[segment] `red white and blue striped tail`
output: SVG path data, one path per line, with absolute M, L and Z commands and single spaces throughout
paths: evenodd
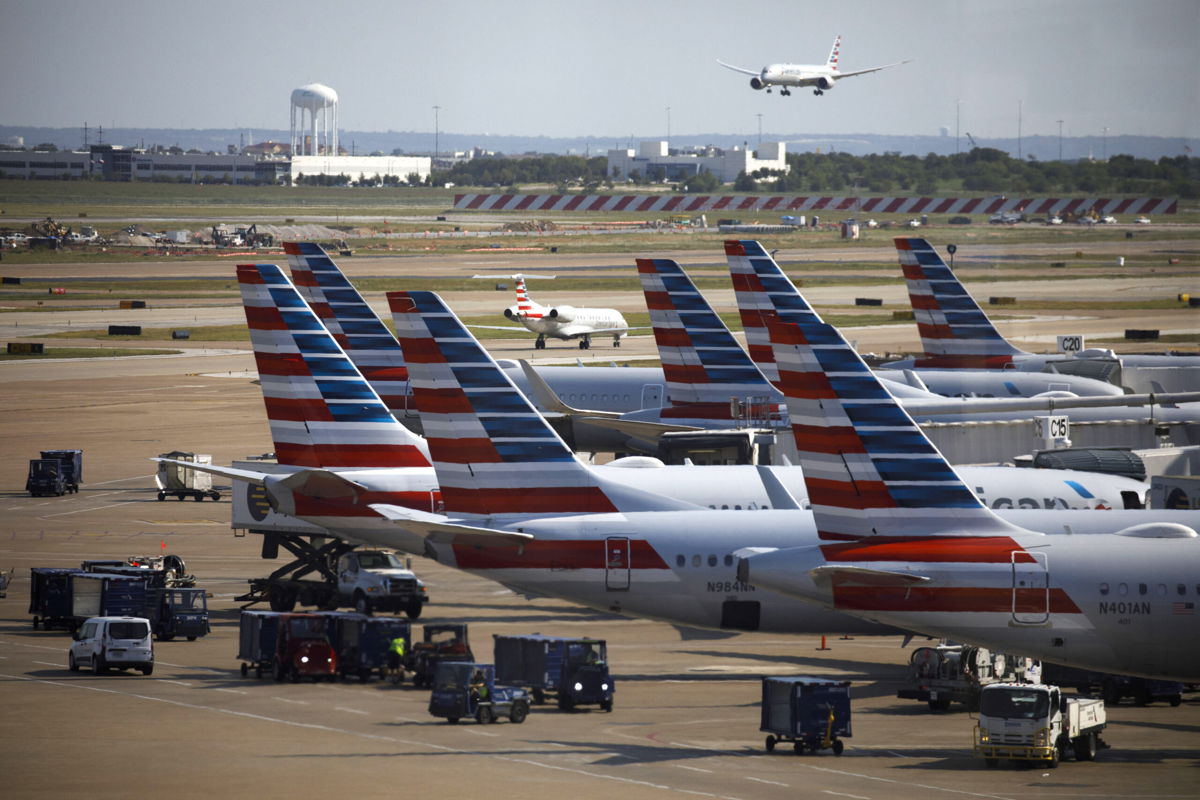
M 409 368 L 415 402 L 420 413 L 447 513 L 478 515 L 548 515 L 694 507 L 610 484 L 581 463 L 436 293 L 422 291 L 388 292 L 387 297 Z
M 666 381 L 668 397 L 672 405 L 707 403 L 719 403 L 728 409 L 730 398 L 778 399 L 778 393 L 748 356 L 690 279 L 675 261 L 667 259 L 637 259 L 637 265 Z
M 422 440 L 398 423 L 278 266 L 272 264 L 238 265 L 237 272 L 278 462 L 289 465 L 330 468 L 391 468 L 414 467 L 428 469 L 430 462 Z
M 519 317 L 534 318 L 543 316 L 539 313 L 535 313 L 533 302 L 529 298 L 524 277 L 519 275 L 515 277 L 515 289 L 517 301 L 517 313 Z
M 838 331 L 807 307 L 794 309 L 793 322 L 769 320 L 768 331 L 773 348 L 819 537 L 828 540 L 854 540 L 872 536 L 902 536 L 993 535 L 1021 532 L 985 507 Z
M 417 423 L 416 415 L 411 403 L 407 369 L 399 343 L 334 262 L 319 244 L 307 242 L 284 242 L 284 247 L 295 286 L 374 390 L 397 418 L 406 423 Z
M 917 366 L 952 368 L 1002 368 L 1013 361 L 1013 356 L 1028 355 L 1007 341 L 930 244 L 923 238 L 896 237 L 894 241 L 907 285 L 911 304 L 926 357 L 917 361 Z
M 724 244 L 738 308 L 750 357 L 771 383 L 778 386 L 778 374 L 767 326 L 769 320 L 799 321 L 804 313 L 811 311 L 797 289 L 771 256 L 754 240 L 728 240 Z

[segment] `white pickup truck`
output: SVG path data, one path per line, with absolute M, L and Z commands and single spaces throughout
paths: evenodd
M 1001 683 L 984 687 L 980 695 L 979 719 L 975 731 L 975 755 L 983 757 L 988 767 L 995 767 L 1001 758 L 1025 761 L 1039 761 L 1052 769 L 1070 751 L 1078 761 L 1094 761 L 1098 748 L 1107 746 L 1098 736 L 1106 726 L 1106 714 L 1103 699 L 1082 697 L 1064 698 L 1059 687 L 1041 684 L 1023 684 Z
M 357 549 L 342 554 L 337 560 L 335 570 L 336 580 L 319 580 L 280 576 L 249 580 L 253 591 L 269 600 L 272 611 L 292 611 L 298 603 L 328 609 L 352 607 L 360 613 L 370 614 L 376 611 L 403 612 L 411 619 L 418 618 L 429 598 L 426 586 L 412 571 L 405 559 L 390 551 L 371 549 Z

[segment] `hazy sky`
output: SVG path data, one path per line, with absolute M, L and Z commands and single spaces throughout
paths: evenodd
M 363 131 L 433 131 L 435 104 L 441 132 L 566 136 L 658 137 L 672 133 L 754 133 L 761 119 L 763 132 L 934 134 L 944 125 L 954 135 L 959 100 L 960 129 L 984 138 L 1016 136 L 1020 103 L 1024 135 L 1058 135 L 1060 118 L 1065 136 L 1137 134 L 1200 137 L 1200 1 L 1184 0 L 758 0 L 603 0 L 591 3 L 541 0 L 461 0 L 447 3 L 365 0 L 342 4 L 307 0 L 178 2 L 174 0 L 7 0 L 0 8 L 0 125 L 287 129 L 290 90 L 310 82 L 324 83 L 340 93 L 340 128 Z M 718 67 L 715 58 L 757 69 L 769 62 L 824 62 L 835 34 L 843 34 L 843 71 L 914 59 L 912 63 L 844 81 L 821 98 L 799 89 L 790 98 L 751 90 L 747 77 Z

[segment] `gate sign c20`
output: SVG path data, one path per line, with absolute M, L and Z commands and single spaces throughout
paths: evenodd
M 1081 352 L 1084 348 L 1084 335 L 1058 335 L 1057 342 L 1058 352 L 1070 354 Z

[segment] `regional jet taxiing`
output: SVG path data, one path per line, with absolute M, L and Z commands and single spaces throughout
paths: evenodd
M 611 308 L 584 308 L 567 305 L 543 306 L 532 299 L 528 294 L 525 283 L 526 277 L 551 277 L 547 276 L 527 276 L 518 274 L 510 276 L 515 280 L 517 303 L 505 309 L 504 314 L 508 319 L 519 322 L 523 328 L 538 334 L 534 349 L 544 349 L 546 336 L 563 340 L 579 339 L 579 349 L 590 349 L 592 334 L 613 334 L 613 347 L 619 347 L 621 336 L 628 332 L 629 326 L 619 311 Z M 496 326 L 473 326 L 499 330 L 522 330 L 518 328 Z

